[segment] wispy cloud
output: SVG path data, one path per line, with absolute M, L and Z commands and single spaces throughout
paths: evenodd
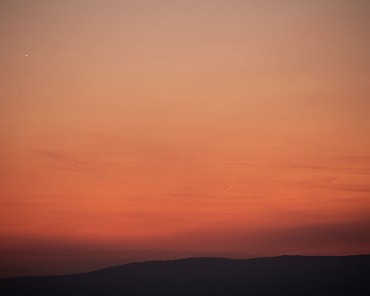
M 90 156 L 82 155 L 82 153 L 76 153 L 60 151 L 52 151 L 37 151 L 37 155 L 43 160 L 41 163 L 42 166 L 51 169 L 61 170 L 82 171 L 89 171 L 103 168 L 107 165 L 98 162 Z
M 352 160 L 366 161 L 370 161 L 370 156 L 345 156 L 343 157 L 339 157 L 339 159 Z
M 341 166 L 343 167 L 337 166 L 323 166 L 317 165 L 295 164 L 285 164 L 281 163 L 273 164 L 248 163 L 240 162 L 234 162 L 232 163 L 228 163 L 228 165 L 235 166 L 242 166 L 254 168 L 260 168 L 283 169 L 287 169 L 321 171 L 329 171 L 339 173 L 345 173 L 366 174 L 370 174 L 370 168 L 359 167 L 355 167 Z
M 303 255 L 306 251 L 327 250 L 335 251 L 336 249 L 342 252 L 348 246 L 358 245 L 363 250 L 370 247 L 370 220 L 367 218 L 345 222 L 311 223 L 298 226 L 284 227 L 280 227 L 275 225 L 270 229 L 262 229 L 257 232 L 251 229 L 247 226 L 244 229 L 239 226 L 235 229 L 226 229 L 216 232 L 201 232 L 195 231 L 186 235 L 186 239 L 182 240 L 184 244 L 196 240 L 198 245 L 210 249 L 217 250 L 219 245 L 221 249 L 230 249 L 235 254 L 239 253 L 243 256 L 263 256 L 271 254 L 285 254 L 293 252 Z
M 350 244 L 365 244 L 370 246 L 370 219 L 362 219 L 355 221 L 332 223 L 322 223 L 312 224 L 278 230 L 268 235 L 271 237 L 272 242 L 294 245 L 311 247 L 322 246 L 332 246 Z
M 365 184 L 354 184 L 356 185 L 350 184 L 346 185 L 342 185 L 336 184 L 338 185 L 333 185 L 323 187 L 326 189 L 341 191 L 358 192 L 369 193 L 370 191 L 370 186 Z

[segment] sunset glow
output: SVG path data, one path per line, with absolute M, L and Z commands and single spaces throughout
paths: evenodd
M 131 261 L 199 256 L 220 256 L 238 258 L 287 254 L 338 255 L 370 253 L 370 38 L 370 2 L 358 0 L 292 1 L 192 0 L 24 1 L 0 1 L 0 98 L 1 145 L 0 171 L 0 276 L 78 272 Z

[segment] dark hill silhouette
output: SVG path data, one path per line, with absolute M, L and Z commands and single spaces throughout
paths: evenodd
M 0 295 L 4 296 L 25 295 L 49 296 L 100 295 L 110 296 L 117 295 L 126 295 L 131 296 L 142 295 L 195 296 L 220 295 L 225 296 L 252 295 L 327 295 L 343 296 L 356 295 L 370 295 L 370 255 L 357 255 L 359 256 L 328 257 L 284 256 L 269 258 L 263 258 L 239 260 L 215 258 L 194 258 L 169 261 L 154 261 L 139 263 L 133 263 L 81 274 L 60 276 L 43 276 L 19 277 L 0 280 Z

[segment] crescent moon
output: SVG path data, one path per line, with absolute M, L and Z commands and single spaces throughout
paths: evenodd
M 233 178 L 232 183 L 225 191 L 226 192 L 232 189 L 233 185 L 234 186 L 235 181 Z

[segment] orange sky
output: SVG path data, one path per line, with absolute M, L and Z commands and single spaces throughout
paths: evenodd
M 197 256 L 253 257 L 285 254 L 340 255 L 370 252 L 370 58 L 370 6 L 368 1 L 303 1 L 181 0 L 38 1 L 5 0 L 0 2 L 0 139 L 0 275 L 77 272 L 135 260 Z

